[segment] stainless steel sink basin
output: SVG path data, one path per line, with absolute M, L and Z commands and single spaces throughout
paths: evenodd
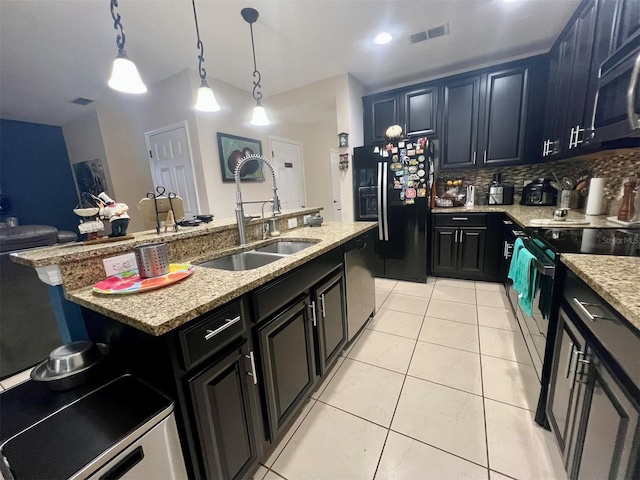
M 220 269 L 234 271 L 239 271 L 255 269 L 276 261 L 285 257 L 285 255 L 280 254 L 252 251 L 249 251 L 225 256 L 200 264 L 200 267 Z
M 276 242 L 256 249 L 255 252 L 264 252 L 275 253 L 283 255 L 290 255 L 298 252 L 309 247 L 314 245 L 314 242 L 298 241 L 283 241 L 281 242 Z

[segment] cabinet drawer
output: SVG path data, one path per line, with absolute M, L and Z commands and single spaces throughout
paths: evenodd
M 218 351 L 242 335 L 246 329 L 240 301 L 236 301 L 221 309 L 205 315 L 194 325 L 180 332 L 179 335 L 186 371 Z
M 441 226 L 458 226 L 462 227 L 473 226 L 487 226 L 487 214 L 482 213 L 482 214 L 475 213 L 443 214 L 437 213 L 439 214 L 434 214 L 434 225 Z

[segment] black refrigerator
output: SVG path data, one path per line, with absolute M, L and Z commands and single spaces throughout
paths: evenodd
M 376 230 L 374 248 L 369 250 L 371 264 L 377 277 L 420 282 L 426 282 L 428 271 L 428 253 L 427 249 L 429 204 L 429 198 L 437 143 L 423 137 L 390 143 L 383 146 L 367 146 L 355 148 L 353 157 L 354 203 L 356 221 L 375 221 L 379 224 Z

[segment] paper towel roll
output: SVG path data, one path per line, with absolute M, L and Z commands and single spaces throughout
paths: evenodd
M 603 213 L 605 178 L 592 178 L 590 181 L 589 192 L 587 201 L 586 212 L 587 215 L 599 215 Z

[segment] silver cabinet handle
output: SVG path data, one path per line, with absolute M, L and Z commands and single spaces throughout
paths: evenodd
M 457 243 L 458 241 L 458 231 L 456 228 L 455 233 L 454 243 Z
M 322 294 L 320 298 L 321 302 L 321 309 L 322 317 L 325 318 L 326 318 L 325 307 L 325 294 Z
M 215 330 L 207 329 L 205 336 L 205 340 L 209 340 L 219 333 L 230 327 L 241 320 L 240 315 L 232 319 L 225 319 L 225 324 Z
M 315 301 L 312 301 L 310 305 L 308 305 L 308 308 L 310 308 L 312 312 L 312 316 L 313 326 L 316 327 L 317 327 L 316 307 Z
M 503 224 L 506 225 L 513 225 L 513 221 L 507 220 L 503 220 Z
M 251 372 L 246 372 L 252 377 L 253 381 L 253 385 L 257 385 L 257 377 L 255 363 L 254 352 L 250 350 L 249 355 L 245 355 L 246 358 L 250 359 L 251 367 Z
M 508 259 L 508 242 L 506 241 L 504 241 L 503 253 L 503 257 L 506 259 Z
M 640 116 L 635 111 L 635 106 L 636 88 L 638 83 L 638 79 L 640 75 L 640 53 L 635 61 L 631 76 L 629 87 L 627 93 L 627 115 L 630 126 L 634 130 L 640 128 Z
M 587 318 L 593 322 L 600 320 L 604 320 L 608 321 L 617 322 L 616 318 L 610 318 L 589 312 L 586 306 L 600 306 L 596 304 L 591 304 L 580 301 L 574 296 L 573 301 L 587 317 Z
M 572 360 L 572 354 L 574 351 L 574 343 L 570 341 L 570 348 L 567 359 L 566 377 L 567 379 L 569 378 Z
M 467 221 L 468 219 L 468 217 L 452 217 L 452 220 L 455 221 Z
M 463 237 L 464 233 L 461 229 L 460 232 L 460 242 L 462 245 L 463 241 Z
M 473 162 L 471 163 L 475 164 L 476 162 L 476 151 L 474 151 L 473 154 Z
M 487 163 L 487 150 L 485 150 L 483 156 L 483 163 Z

